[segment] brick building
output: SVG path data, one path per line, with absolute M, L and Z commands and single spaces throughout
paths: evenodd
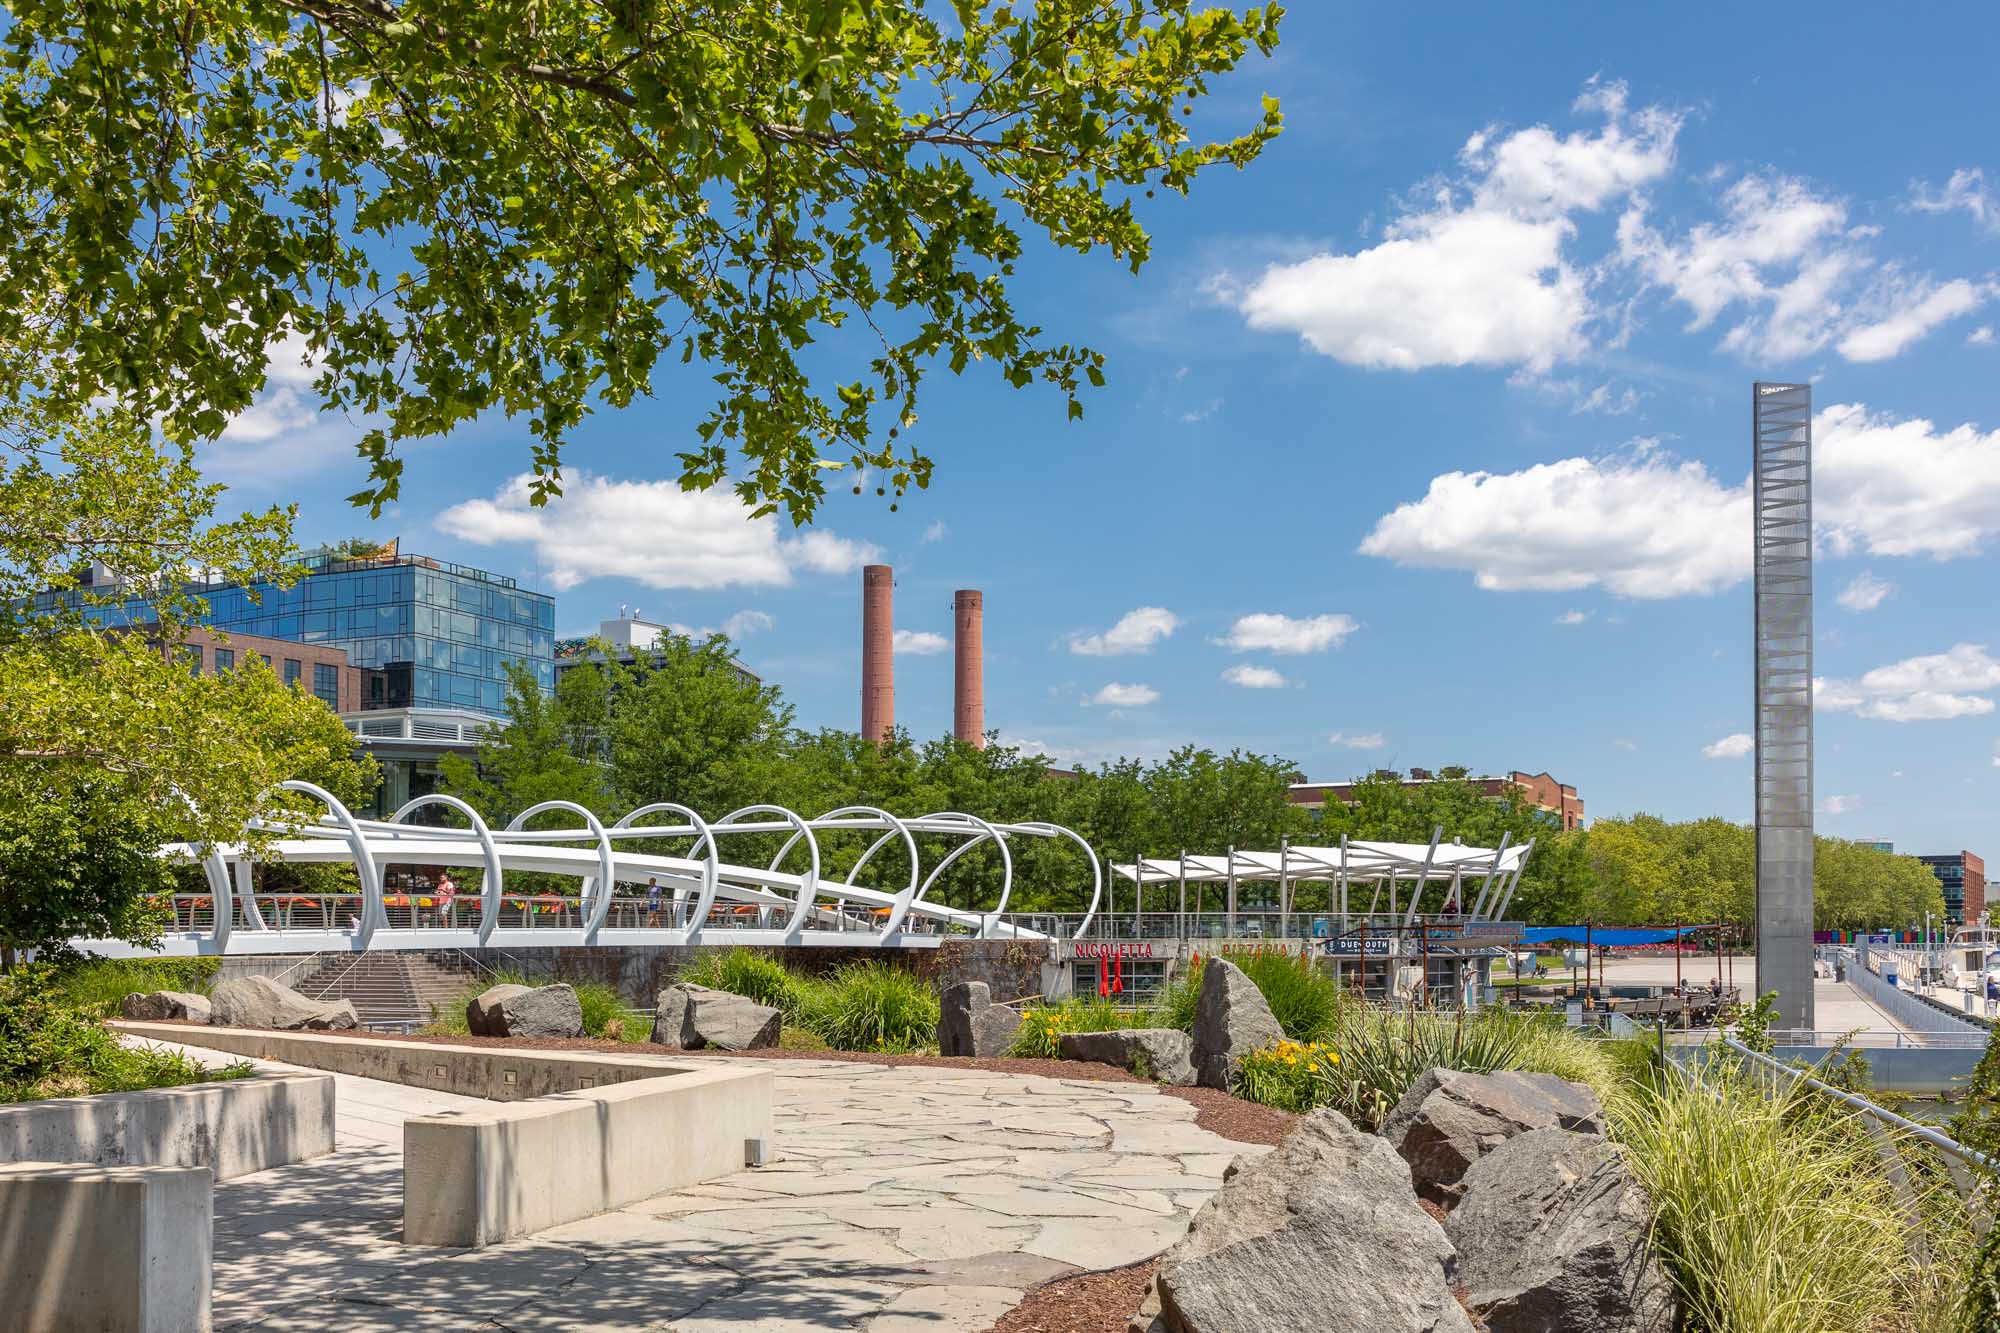
M 1967 851 L 1947 854 L 1923 855 L 1918 857 L 1939 879 L 1944 894 L 1946 918 L 1953 924 L 1977 923 L 1985 911 L 1985 881 L 1983 858 Z
M 254 657 L 260 657 L 287 685 L 297 683 L 338 713 L 361 709 L 363 688 L 361 669 L 351 664 L 345 649 L 241 633 L 222 634 L 205 627 L 191 627 L 174 650 L 194 674 L 221 674 Z
M 1581 827 L 1585 809 L 1575 787 L 1559 782 L 1546 772 L 1533 774 L 1515 770 L 1503 776 L 1470 776 L 1459 770 L 1444 770 L 1442 777 L 1426 769 L 1413 768 L 1406 779 L 1391 770 L 1381 770 L 1378 776 L 1399 780 L 1406 789 L 1442 780 L 1462 780 L 1470 783 L 1490 800 L 1505 800 L 1509 791 L 1517 791 L 1528 806 L 1555 815 L 1565 830 Z M 1301 783 L 1292 784 L 1288 793 L 1292 803 L 1319 810 L 1330 802 L 1346 805 L 1354 804 L 1356 783 Z

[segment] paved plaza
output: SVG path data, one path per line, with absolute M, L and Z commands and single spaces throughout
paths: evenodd
M 1237 1155 L 1265 1152 L 1196 1127 L 1194 1106 L 1145 1084 L 1088 1082 L 945 1068 L 776 1060 L 776 1162 L 550 1230 L 524 1241 L 473 1251 L 417 1249 L 400 1244 L 402 1120 L 484 1103 L 414 1088 L 337 1075 L 338 1140 L 334 1155 L 217 1185 L 214 1312 L 221 1329 L 361 1331 L 619 1329 L 757 1333 L 842 1329 L 903 1333 L 984 1330 L 1036 1283 L 1071 1272 L 1120 1266 L 1152 1256 L 1175 1241 Z

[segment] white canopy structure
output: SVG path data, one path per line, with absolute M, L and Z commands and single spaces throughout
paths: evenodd
M 1496 849 L 1443 842 L 1439 827 L 1428 844 L 1351 840 L 1345 836 L 1334 846 L 1301 846 L 1284 842 L 1276 852 L 1229 849 L 1223 855 L 1181 855 L 1112 865 L 1113 874 L 1137 886 L 1226 884 L 1228 911 L 1235 912 L 1238 884 L 1270 881 L 1279 885 L 1279 911 L 1292 911 L 1292 886 L 1301 883 L 1328 883 L 1336 888 L 1331 910 L 1347 924 L 1353 885 L 1368 885 L 1372 891 L 1366 916 L 1375 917 L 1386 887 L 1392 916 L 1400 912 L 1402 925 L 1414 923 L 1428 886 L 1442 882 L 1446 890 L 1433 900 L 1432 912 L 1471 920 L 1502 920 L 1536 840 L 1514 845 L 1507 834 Z M 1407 884 L 1407 906 L 1400 890 Z

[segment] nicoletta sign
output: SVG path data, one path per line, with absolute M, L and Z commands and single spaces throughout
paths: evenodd
M 1071 956 L 1076 959 L 1093 958 L 1101 959 L 1122 958 L 1143 958 L 1148 959 L 1156 957 L 1153 944 L 1149 941 L 1123 942 L 1100 942 L 1078 941 L 1071 944 Z

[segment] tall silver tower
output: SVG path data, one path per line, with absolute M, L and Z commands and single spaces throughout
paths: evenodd
M 1756 991 L 1778 993 L 1776 1026 L 1810 1029 L 1814 1026 L 1812 951 L 1814 911 L 1812 628 L 1811 395 L 1809 385 L 1758 382 L 1753 386 L 1755 551 Z

